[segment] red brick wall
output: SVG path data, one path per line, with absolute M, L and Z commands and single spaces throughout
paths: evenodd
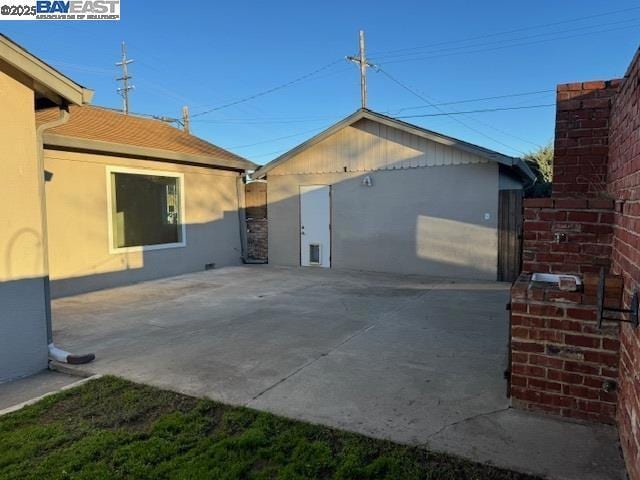
M 634 289 L 640 285 L 640 50 L 629 67 L 624 79 L 558 85 L 554 170 L 553 198 L 526 204 L 524 270 L 587 274 L 603 265 L 621 277 L 624 287 L 623 301 L 626 306 Z M 526 290 L 525 296 L 514 286 L 512 302 L 514 323 L 513 340 L 513 389 L 515 401 L 528 408 L 538 408 L 555 413 L 607 421 L 611 420 L 613 396 L 595 398 L 595 392 L 574 388 L 594 379 L 593 386 L 608 375 L 613 379 L 612 360 L 616 344 L 610 330 L 599 337 L 592 329 L 593 308 L 584 303 L 578 308 L 565 306 L 556 308 L 549 305 L 548 293 L 536 293 L 536 288 Z M 640 330 L 624 324 L 620 329 L 619 342 L 617 417 L 622 445 L 631 480 L 640 480 Z M 549 357 L 549 345 L 564 345 L 564 352 L 571 353 L 570 346 L 592 353 L 580 359 L 583 377 L 567 377 L 565 382 L 554 380 L 548 372 L 558 371 L 566 373 L 576 359 Z M 580 398 L 601 403 L 598 411 L 583 407 Z M 554 234 L 567 231 L 569 243 L 555 243 Z M 610 203 L 605 207 L 607 196 L 615 202 L 614 215 L 610 210 Z M 567 202 L 583 202 L 579 208 L 567 206 Z M 601 358 L 600 375 L 594 361 Z M 580 335 L 570 334 L 572 327 Z
M 256 260 L 266 262 L 268 259 L 268 220 L 265 218 L 247 218 L 246 222 L 247 230 L 247 255 L 250 260 Z
M 557 104 L 555 134 L 553 196 L 565 197 L 572 196 L 594 196 L 606 191 L 606 179 L 611 99 L 618 87 L 618 81 L 597 81 L 559 85 L 557 89 Z
M 627 302 L 634 289 L 640 285 L 640 87 L 640 63 L 639 54 L 637 54 L 629 68 L 613 104 L 610 122 L 610 145 L 608 171 L 608 188 L 612 197 L 618 201 L 614 223 L 613 262 L 612 270 L 622 275 L 625 287 L 625 298 Z M 618 419 L 621 442 L 631 480 L 640 480 L 640 330 L 624 325 L 621 331 L 620 389 L 618 411 Z
M 245 199 L 246 207 L 245 211 L 246 221 L 247 243 L 247 255 L 249 259 L 264 262 L 268 261 L 268 253 L 267 188 L 266 182 L 255 181 L 245 184 Z
M 525 200 L 524 207 L 523 272 L 576 273 L 599 272 L 602 267 L 609 271 L 613 230 L 613 201 L 602 198 L 580 199 L 539 198 Z
M 596 309 L 593 296 L 594 285 L 591 281 L 585 293 L 561 291 L 549 284 L 530 283 L 530 276 L 524 273 L 513 285 L 511 293 L 512 344 L 511 381 L 511 393 L 513 405 L 522 408 L 586 420 L 608 423 L 613 423 L 615 419 L 617 395 L 615 385 L 617 381 L 619 357 L 618 326 L 614 324 L 598 329 L 596 322 Z M 604 382 L 614 382 L 612 391 L 603 390 Z

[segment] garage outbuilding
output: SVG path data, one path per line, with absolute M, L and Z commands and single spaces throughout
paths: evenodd
M 518 268 L 518 231 L 520 191 L 536 177 L 522 159 L 512 157 L 403 122 L 366 109 L 362 109 L 257 170 L 256 178 L 267 179 L 269 263 L 274 265 L 330 267 L 396 273 L 507 280 Z

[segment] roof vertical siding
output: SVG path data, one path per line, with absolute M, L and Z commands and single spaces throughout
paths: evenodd
M 365 118 L 343 128 L 312 146 L 291 157 L 288 161 L 278 165 L 270 171 L 268 175 L 327 173 L 343 172 L 345 168 L 350 172 L 403 169 L 436 166 L 484 163 L 490 162 L 486 158 L 441 144 L 396 128 L 391 127 Z

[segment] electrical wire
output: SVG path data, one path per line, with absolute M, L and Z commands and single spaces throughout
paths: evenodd
M 256 158 L 274 155 L 277 155 L 285 152 L 289 150 L 289 148 L 283 148 L 285 149 L 280 149 L 275 151 L 269 152 L 264 153 L 255 155 L 251 155 L 252 158 Z
M 296 124 L 320 122 L 325 121 L 330 118 L 335 118 L 334 116 L 321 118 L 300 120 L 302 119 L 279 119 L 275 120 L 263 119 L 252 119 L 254 118 L 246 119 L 236 118 L 214 119 L 213 120 L 207 119 L 198 119 L 194 122 L 212 124 L 228 124 L 251 125 L 283 124 Z
M 248 144 L 238 145 L 227 147 L 230 149 L 242 149 L 264 144 L 271 143 L 307 134 L 314 132 L 318 132 L 327 128 L 325 127 L 317 127 L 312 129 L 303 131 L 288 135 L 269 139 L 256 142 Z
M 549 107 L 555 107 L 554 103 L 549 104 L 543 104 L 519 106 L 505 107 L 500 107 L 483 109 L 464 111 L 445 112 L 428 114 L 418 114 L 401 116 L 397 116 L 394 118 L 402 119 L 415 118 L 432 117 L 456 115 L 463 115 L 475 113 L 481 113 L 502 111 L 515 110 L 531 109 Z
M 397 63 L 402 63 L 412 61 L 418 61 L 436 58 L 448 57 L 453 56 L 487 52 L 500 50 L 517 47 L 527 46 L 559 40 L 563 40 L 597 34 L 607 33 L 632 28 L 640 27 L 640 24 L 633 24 L 627 26 L 590 32 L 586 32 L 579 34 L 551 38 L 535 41 L 496 46 L 497 47 L 483 49 L 469 50 L 457 52 L 437 54 L 407 58 L 402 58 L 395 60 L 392 59 L 388 61 L 378 62 L 373 59 L 371 60 L 378 65 L 387 65 Z
M 477 129 L 467 124 L 454 115 L 450 115 L 442 110 L 442 109 L 427 98 L 414 90 L 393 76 L 388 72 L 377 65 L 376 70 L 386 76 L 390 80 L 402 88 L 436 109 L 440 112 L 448 116 L 466 128 L 488 139 L 509 149 L 524 155 L 526 152 L 512 146 L 492 137 Z
M 286 88 L 309 78 L 343 61 L 343 59 L 339 59 L 333 61 L 310 72 L 292 80 L 268 89 L 239 99 L 206 110 L 192 115 L 192 118 L 204 115 L 252 100 Z
M 461 104 L 466 103 L 472 103 L 489 100 L 517 97 L 535 95 L 546 93 L 555 93 L 555 89 L 549 89 L 545 90 L 541 90 L 508 94 L 483 97 L 468 99 L 445 102 L 435 103 L 436 106 L 444 106 Z M 434 108 L 430 105 L 420 105 L 418 106 L 401 107 L 393 110 L 396 114 L 408 110 L 413 110 L 427 108 Z M 387 114 L 391 114 L 391 112 L 387 112 Z
M 633 22 L 637 22 L 640 18 L 635 17 L 608 23 L 582 26 L 555 32 L 547 32 L 531 35 L 482 43 L 476 43 L 455 47 L 444 48 L 421 52 L 416 52 L 394 55 L 387 55 L 386 57 L 396 58 L 407 57 L 411 58 L 420 55 L 438 53 L 445 53 L 450 51 L 461 50 L 478 47 L 483 47 L 495 45 L 502 45 L 506 42 L 511 42 L 524 40 L 528 40 L 541 37 L 548 37 L 554 35 L 561 35 L 582 30 L 589 29 L 613 26 Z M 373 57 L 371 61 L 380 63 L 381 57 Z M 543 38 L 542 41 L 547 41 L 555 39 L 552 37 L 550 38 Z M 583 33 L 586 34 L 598 33 L 591 31 Z M 629 28 L 630 26 L 622 28 Z
M 631 7 L 623 9 L 611 11 L 554 22 L 534 25 L 515 29 L 473 36 L 457 40 L 449 40 L 420 46 L 403 48 L 376 52 L 377 51 L 370 52 L 371 57 L 381 56 L 388 54 L 411 50 L 415 50 L 437 46 L 454 44 L 459 43 L 505 35 L 555 26 L 587 20 L 624 13 L 640 9 L 640 7 Z

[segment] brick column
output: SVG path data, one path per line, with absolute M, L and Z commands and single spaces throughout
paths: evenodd
M 614 97 L 619 86 L 618 80 L 564 84 L 557 87 L 557 103 L 554 154 L 554 174 L 552 191 L 553 197 L 574 197 L 597 196 L 607 191 L 606 179 L 608 155 L 609 121 L 612 97 Z
M 618 339 L 619 325 L 609 323 L 601 329 L 597 329 L 596 318 L 595 293 L 597 278 L 595 274 L 587 274 L 585 278 L 586 284 L 583 292 L 570 292 L 562 291 L 548 283 L 530 282 L 530 275 L 522 274 L 511 289 L 512 330 L 511 394 L 513 406 L 569 417 L 606 423 L 614 423 L 616 411 L 618 369 L 620 345 Z M 618 304 L 622 285 L 621 278 L 609 277 L 607 305 L 613 306 Z

